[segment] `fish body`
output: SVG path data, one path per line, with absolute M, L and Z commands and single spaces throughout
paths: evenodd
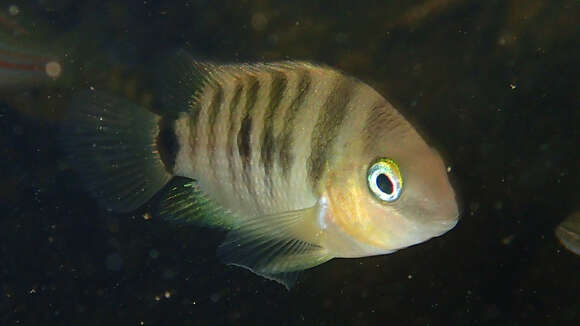
M 580 210 L 572 214 L 556 227 L 555 232 L 556 236 L 564 247 L 577 255 L 580 255 Z
M 337 257 L 359 257 L 389 253 L 442 234 L 457 224 L 458 214 L 456 200 L 440 156 L 426 144 L 416 131 L 388 101 L 365 83 L 330 68 L 303 62 L 287 62 L 245 65 L 220 65 L 197 62 L 181 51 L 167 69 L 162 89 L 166 100 L 158 116 L 127 101 L 96 92 L 82 94 L 74 101 L 65 128 L 65 146 L 88 185 L 106 207 L 114 211 L 130 211 L 142 205 L 165 186 L 165 194 L 160 203 L 160 214 L 169 220 L 221 228 L 229 231 L 224 243 L 218 248 L 218 255 L 227 263 L 244 267 L 289 287 L 295 282 L 298 272 Z

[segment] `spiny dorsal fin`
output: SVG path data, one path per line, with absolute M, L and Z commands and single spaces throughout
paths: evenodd
M 158 71 L 158 79 L 160 93 L 163 99 L 163 111 L 173 116 L 178 116 L 180 112 L 190 112 L 197 109 L 200 93 L 207 85 L 219 85 L 229 78 L 242 78 L 248 75 L 254 75 L 266 72 L 277 72 L 299 68 L 304 69 L 322 68 L 326 69 L 330 68 L 306 62 L 294 61 L 285 61 L 266 63 L 240 64 L 220 64 L 196 60 L 191 54 L 184 50 L 179 50 L 167 55 L 162 59 Z
M 172 222 L 182 224 L 193 224 L 226 229 L 231 229 L 236 221 L 235 217 L 227 210 L 212 201 L 200 188 L 197 181 L 181 177 L 175 177 L 166 188 L 163 198 L 159 203 L 159 214 L 165 219 Z
M 184 50 L 180 50 L 167 55 L 162 59 L 158 69 L 158 76 L 159 90 L 162 97 L 163 111 L 171 115 L 176 116 L 181 112 L 189 112 L 196 107 L 199 97 L 199 93 L 205 86 L 209 82 L 213 82 L 212 78 L 212 74 L 218 67 L 210 63 L 202 62 L 194 60 L 192 56 Z
M 225 263 L 243 267 L 257 274 L 280 283 L 289 289 L 295 282 L 300 271 L 319 265 L 333 258 L 327 250 L 317 245 L 295 238 L 296 226 L 306 219 L 312 218 L 317 211 L 316 207 L 306 208 L 306 209 L 287 212 L 275 215 L 261 216 L 245 220 L 240 225 L 229 232 L 224 242 L 218 249 L 218 255 Z

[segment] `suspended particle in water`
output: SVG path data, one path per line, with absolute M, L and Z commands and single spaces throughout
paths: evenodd
M 10 5 L 8 9 L 8 13 L 12 16 L 15 16 L 19 14 L 20 12 L 20 10 L 18 6 L 16 5 Z
M 62 72 L 62 68 L 59 62 L 53 61 L 51 61 L 45 64 L 45 73 L 51 78 L 56 79 L 60 76 Z

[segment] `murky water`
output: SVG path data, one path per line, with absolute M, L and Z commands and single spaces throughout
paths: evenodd
M 571 212 L 580 208 L 580 63 L 580 1 L 515 0 L 501 1 L 441 0 L 403 1 L 92 1 L 0 1 L 1 45 L 0 72 L 14 56 L 26 64 L 29 57 L 57 56 L 63 67 L 59 80 L 18 83 L 8 75 L 0 75 L 0 212 L 0 325 L 251 325 L 255 324 L 358 325 L 577 325 L 580 321 L 580 258 L 559 245 L 552 230 Z M 92 87 L 122 95 L 140 103 L 154 106 L 156 96 L 154 67 L 157 57 L 183 47 L 199 58 L 230 62 L 290 59 L 309 60 L 334 66 L 371 84 L 388 97 L 442 155 L 451 168 L 450 175 L 460 201 L 462 218 L 457 227 L 442 237 L 390 255 L 358 259 L 337 259 L 303 273 L 297 286 L 289 292 L 277 284 L 240 269 L 223 265 L 215 257 L 215 249 L 225 235 L 206 229 L 172 225 L 155 217 L 150 205 L 133 214 L 115 215 L 100 210 L 69 166 L 58 143 L 58 126 L 71 94 Z

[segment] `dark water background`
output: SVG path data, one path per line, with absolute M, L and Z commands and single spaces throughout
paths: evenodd
M 17 4 L 21 12 L 14 19 L 34 32 L 40 40 L 67 53 L 67 70 L 75 76 L 70 81 L 49 87 L 2 89 L 0 96 L 0 325 L 344 325 L 580 325 L 580 258 L 562 248 L 553 235 L 553 228 L 571 212 L 580 208 L 580 1 L 537 0 L 307 1 L 111 1 L 40 0 L 34 1 L 0 1 L 0 13 L 5 16 L 10 5 Z M 56 140 L 58 122 L 72 93 L 90 86 L 104 88 L 144 103 L 154 97 L 151 68 L 158 54 L 177 48 L 186 48 L 201 58 L 232 62 L 286 59 L 305 59 L 332 65 L 364 80 L 386 95 L 441 153 L 452 168 L 451 177 L 462 207 L 462 219 L 456 228 L 444 236 L 390 255 L 360 259 L 336 259 L 302 274 L 299 284 L 292 291 L 240 269 L 220 264 L 214 254 L 223 234 L 193 227 L 175 227 L 155 217 L 144 219 L 148 206 L 134 214 L 115 216 L 101 211 L 66 162 Z

